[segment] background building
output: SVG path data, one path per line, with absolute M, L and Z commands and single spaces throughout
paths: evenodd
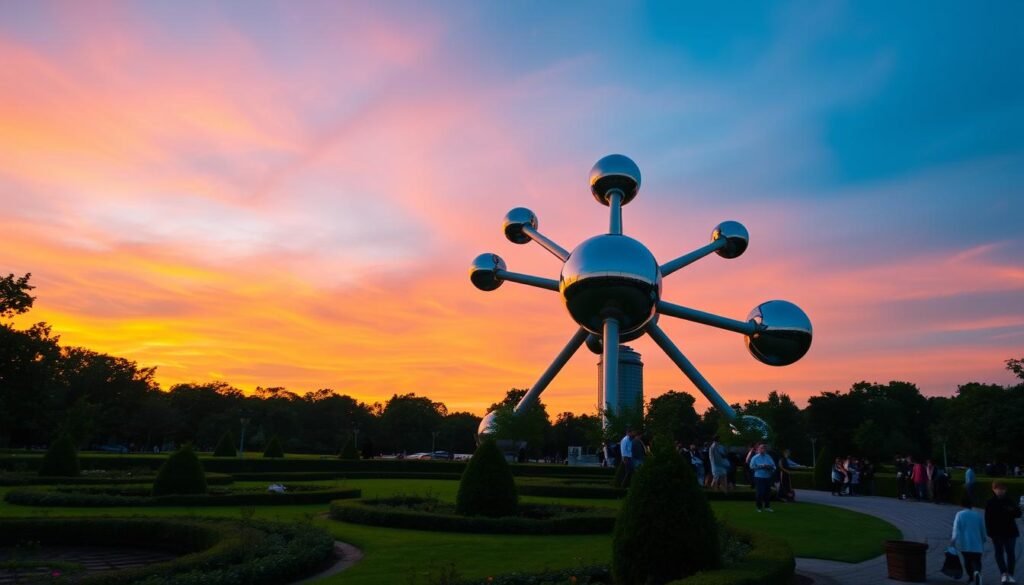
M 643 363 L 640 354 L 627 346 L 619 345 L 619 397 L 610 401 L 605 395 L 602 373 L 603 363 L 603 355 L 598 361 L 598 408 L 603 411 L 606 407 L 613 413 L 618 414 L 622 412 L 624 408 L 635 408 L 643 403 Z

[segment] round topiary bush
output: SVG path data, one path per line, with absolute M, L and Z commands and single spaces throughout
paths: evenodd
M 339 459 L 350 460 L 356 460 L 360 459 L 360 454 L 355 445 L 355 441 L 349 440 L 345 442 L 345 443 L 340 452 Z
M 712 510 L 690 466 L 685 463 L 666 438 L 655 440 L 653 453 L 635 474 L 617 520 L 613 536 L 612 567 L 615 582 L 625 585 L 659 585 L 719 566 L 721 556 L 718 529 Z
M 213 457 L 236 457 L 237 453 L 235 446 L 234 438 L 230 432 L 226 432 L 219 441 L 213 453 Z
M 813 470 L 813 485 L 815 490 L 828 491 L 832 490 L 832 482 L 831 475 L 835 457 L 832 450 L 826 445 L 818 453 L 815 466 Z
M 197 494 L 205 494 L 207 490 L 205 472 L 198 458 L 190 445 L 186 445 L 170 456 L 160 468 L 153 484 L 152 493 L 155 496 Z
M 80 469 L 78 453 L 74 443 L 68 434 L 64 432 L 50 446 L 41 463 L 39 470 L 39 476 L 62 476 L 71 477 L 79 475 Z
M 276 435 L 270 439 L 265 448 L 263 455 L 264 458 L 283 458 L 285 455 L 279 439 Z
M 518 497 L 513 476 L 504 456 L 493 439 L 487 439 L 479 446 L 467 465 L 462 475 L 456 501 L 456 513 L 465 516 L 479 516 L 498 517 L 515 515 L 518 507 Z

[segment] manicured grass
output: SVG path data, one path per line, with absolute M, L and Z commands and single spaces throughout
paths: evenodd
M 320 582 L 350 585 L 409 582 L 412 577 L 453 563 L 462 577 L 479 578 L 515 571 L 533 571 L 609 563 L 612 535 L 531 536 L 455 534 L 361 526 L 329 520 L 325 516 L 327 505 L 262 507 L 257 509 L 256 518 L 297 522 L 312 522 L 327 529 L 338 539 L 359 546 L 366 555 L 363 561 L 343 573 Z M 880 555 L 883 540 L 901 537 L 899 531 L 882 520 L 842 509 L 806 503 L 778 505 L 775 514 L 756 513 L 752 502 L 712 502 L 716 516 L 739 528 L 771 534 L 789 542 L 798 556 L 853 562 L 863 561 Z M 129 515 L 238 517 L 241 509 L 234 507 L 186 508 L 67 508 L 48 510 L 0 503 L 0 516 L 125 516 Z M 399 495 L 426 495 L 453 502 L 458 485 L 454 480 L 390 480 L 368 479 L 337 481 L 338 486 L 362 489 L 365 498 Z M 618 508 L 622 501 L 527 497 L 524 501 Z M 238 486 L 263 486 L 267 482 L 237 482 Z

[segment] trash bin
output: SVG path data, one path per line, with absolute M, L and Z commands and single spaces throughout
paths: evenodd
M 928 549 L 928 544 L 910 541 L 886 541 L 884 547 L 887 562 L 888 578 L 896 580 L 910 582 L 926 582 L 926 553 Z

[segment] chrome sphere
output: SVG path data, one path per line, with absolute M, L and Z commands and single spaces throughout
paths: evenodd
M 716 226 L 711 235 L 711 241 L 716 241 L 723 238 L 726 240 L 726 244 L 723 248 L 719 249 L 716 253 L 724 258 L 730 259 L 738 257 L 746 250 L 749 242 L 749 234 L 747 230 L 741 223 L 733 221 L 725 221 Z
M 658 263 L 648 249 L 638 241 L 623 235 L 605 234 L 587 239 L 574 249 L 563 266 L 560 279 L 560 291 L 564 302 L 572 318 L 590 333 L 602 335 L 605 317 L 614 317 L 619 320 L 621 336 L 624 340 L 642 333 L 645 326 L 655 317 L 656 305 L 660 297 L 662 279 Z
M 774 300 L 763 303 L 750 312 L 747 319 L 754 321 L 758 326 L 758 332 L 746 337 L 747 348 L 756 359 L 768 365 L 783 366 L 794 363 L 804 356 L 810 348 L 812 340 L 812 325 L 806 313 L 794 304 L 786 301 Z
M 637 195 L 641 182 L 641 175 L 638 166 L 628 157 L 618 154 L 613 154 L 601 158 L 593 167 L 590 173 L 590 183 L 593 196 L 602 204 L 609 205 L 609 191 L 616 189 L 620 190 L 622 194 L 622 205 L 628 204 Z
M 526 208 L 518 207 L 509 211 L 505 216 L 503 222 L 503 230 L 506 237 L 509 241 L 518 244 L 525 244 L 531 241 L 532 238 L 527 234 L 523 232 L 523 227 L 529 225 L 534 229 L 538 229 L 538 219 L 535 213 Z
M 497 428 L 495 422 L 496 416 L 496 412 L 488 412 L 482 419 L 478 426 L 477 435 L 477 439 L 478 443 L 487 437 L 493 436 L 496 432 Z
M 506 270 L 506 264 L 498 255 L 490 253 L 485 253 L 476 257 L 473 261 L 469 271 L 471 282 L 479 289 L 483 291 L 492 291 L 500 287 L 503 281 L 497 274 L 497 270 Z
M 771 430 L 767 422 L 759 417 L 751 415 L 741 415 L 730 425 L 734 434 L 738 435 L 743 431 L 755 433 L 763 440 L 768 440 Z

